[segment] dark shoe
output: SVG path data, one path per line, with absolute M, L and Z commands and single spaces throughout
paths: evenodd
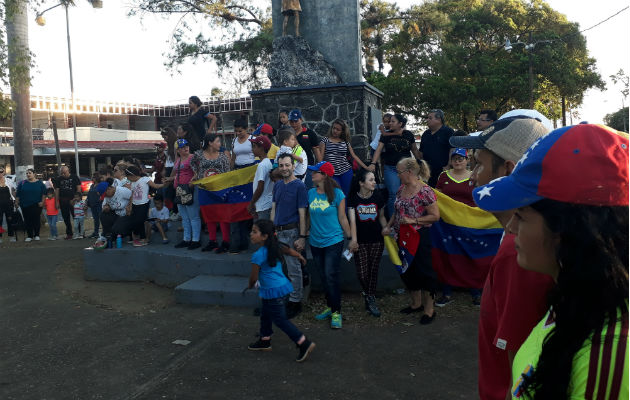
M 287 304 L 287 308 L 286 312 L 287 316 L 287 319 L 291 319 L 293 318 L 302 312 L 302 304 L 299 302 L 295 302 L 289 301 Z
M 252 343 L 248 346 L 248 350 L 257 351 L 271 351 L 272 349 L 270 340 L 266 340 L 258 339 L 256 342 Z
M 188 247 L 186 248 L 189 250 L 193 250 L 201 247 L 201 245 L 200 241 L 191 241 Z
M 177 248 L 187 248 L 190 244 L 192 242 L 188 241 L 181 241 L 181 242 L 175 245 L 174 247 Z
M 424 310 L 424 306 L 420 306 L 419 308 L 413 308 L 409 306 L 400 310 L 400 313 L 409 315 L 410 314 L 423 311 Z
M 366 297 L 366 306 L 367 310 L 372 316 L 376 317 L 380 317 L 381 313 L 376 304 L 375 296 L 371 295 L 367 296 Z
M 222 242 L 222 244 L 218 247 L 215 249 L 215 253 L 219 254 L 224 253 L 228 250 L 230 246 L 229 242 Z
M 261 309 L 262 308 L 258 307 L 253 310 L 253 316 L 258 317 L 261 315 Z
M 203 247 L 201 251 L 203 252 L 212 251 L 218 247 L 218 245 L 216 241 L 211 241 L 204 247 Z
M 240 249 L 235 247 L 236 248 L 230 248 L 228 251 L 229 254 L 233 254 L 235 255 L 240 253 L 241 251 Z
M 435 306 L 439 307 L 443 307 L 453 302 L 453 300 L 451 296 L 441 296 L 440 298 L 435 301 Z
M 481 303 L 481 296 L 479 295 L 475 296 L 473 296 L 472 300 L 472 304 L 475 306 L 480 307 Z
M 66 235 L 64 239 L 67 240 L 71 240 L 73 239 L 73 235 L 71 233 L 70 235 Z
M 437 314 L 435 310 L 434 309 L 433 315 L 429 317 L 427 314 L 425 314 L 421 317 L 420 322 L 421 325 L 427 325 L 433 322 Z
M 301 362 L 305 361 L 308 356 L 313 350 L 316 346 L 317 345 L 313 342 L 312 342 L 307 339 L 305 339 L 303 343 L 297 346 L 299 350 L 298 357 L 297 355 L 296 360 L 297 362 Z

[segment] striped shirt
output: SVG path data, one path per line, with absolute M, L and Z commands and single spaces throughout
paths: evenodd
M 352 168 L 351 164 L 348 161 L 347 157 L 349 153 L 347 143 L 344 141 L 337 143 L 332 142 L 328 137 L 323 137 L 321 141 L 325 146 L 324 156 L 323 160 L 331 163 L 334 167 L 335 175 L 342 175 Z
M 567 396 L 570 399 L 628 399 L 629 392 L 628 373 L 628 313 L 618 312 L 617 318 L 611 319 L 600 329 L 593 334 L 574 355 L 573 363 Z M 512 367 L 513 384 L 512 391 L 512 399 L 522 398 L 523 376 L 530 376 L 537 365 L 545 337 L 556 326 L 549 312 L 532 331 L 515 356 Z

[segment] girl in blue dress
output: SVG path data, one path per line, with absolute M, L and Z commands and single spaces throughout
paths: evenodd
M 253 288 L 258 281 L 259 287 L 259 295 L 262 299 L 260 336 L 258 340 L 248 346 L 248 350 L 259 351 L 271 351 L 272 323 L 288 335 L 291 340 L 295 342 L 299 350 L 296 362 L 303 362 L 315 347 L 315 343 L 307 339 L 298 328 L 287 319 L 285 307 L 285 297 L 293 291 L 293 287 L 282 271 L 281 258 L 281 252 L 272 221 L 267 220 L 259 220 L 254 223 L 250 235 L 251 242 L 261 247 L 251 256 L 252 270 L 250 275 L 248 289 Z

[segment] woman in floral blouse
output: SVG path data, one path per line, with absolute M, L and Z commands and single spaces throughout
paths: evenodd
M 413 158 L 403 158 L 397 163 L 396 170 L 402 184 L 397 192 L 394 207 L 395 211 L 383 231 L 383 235 L 388 235 L 393 231 L 398 240 L 402 262 L 401 277 L 410 294 L 411 300 L 410 306 L 402 309 L 401 313 L 407 314 L 424 311 L 420 321 L 421 324 L 428 324 L 432 322 L 436 314 L 434 310 L 434 298 L 437 284 L 435 273 L 432 268 L 431 257 L 431 243 L 429 229 L 432 223 L 439 220 L 439 211 L 433 190 L 425 182 L 430 176 L 429 166 L 423 161 L 418 162 Z

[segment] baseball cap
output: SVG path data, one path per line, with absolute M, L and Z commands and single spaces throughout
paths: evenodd
M 532 118 L 537 120 L 541 122 L 549 131 L 553 131 L 554 127 L 551 121 L 546 117 L 538 111 L 533 109 L 516 109 L 507 112 L 502 115 L 498 120 L 503 119 L 517 117 L 523 117 Z
M 189 142 L 185 139 L 178 139 L 176 142 L 176 148 L 178 149 L 187 146 L 189 146 Z
M 464 148 L 456 148 L 451 155 L 451 157 L 458 155 L 463 157 L 467 157 L 467 150 Z
M 518 116 L 510 118 L 499 119 L 477 136 L 454 136 L 449 139 L 451 146 L 469 149 L 487 149 L 503 159 L 514 161 L 519 160 L 532 143 L 550 131 L 538 120 L 522 116 Z
M 258 135 L 260 136 L 255 136 L 254 138 L 248 139 L 252 144 L 255 144 L 260 146 L 264 148 L 265 151 L 268 151 L 271 147 L 271 143 L 268 137 L 267 137 L 263 135 Z
M 102 195 L 107 189 L 110 185 L 107 181 L 105 181 L 98 183 L 98 185 L 96 186 L 96 190 L 99 195 Z
M 480 208 L 490 211 L 502 211 L 526 206 L 544 198 L 567 203 L 597 206 L 627 206 L 629 202 L 628 135 L 603 125 L 581 124 L 557 129 L 533 143 L 516 165 L 511 175 L 492 180 L 489 184 L 474 189 L 473 198 Z
M 289 113 L 288 120 L 291 121 L 296 121 L 300 119 L 302 119 L 302 115 L 300 111 L 296 109 L 294 109 Z
M 254 136 L 261 135 L 259 134 L 273 135 L 273 127 L 266 123 L 262 123 L 264 124 L 259 124 L 255 131 L 251 134 Z
M 314 171 L 320 172 L 325 174 L 331 177 L 334 175 L 334 168 L 332 164 L 328 162 L 324 161 L 322 161 L 313 166 L 308 166 L 308 169 Z

